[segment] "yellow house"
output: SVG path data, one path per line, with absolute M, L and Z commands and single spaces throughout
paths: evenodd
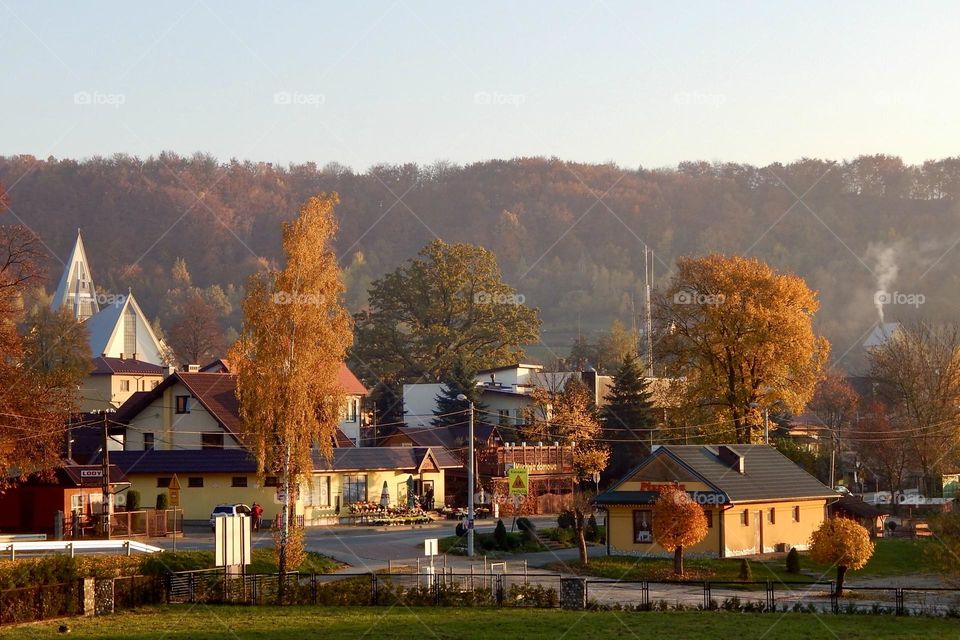
M 637 467 L 624 478 L 595 499 L 595 505 L 607 511 L 608 533 L 607 551 L 611 554 L 669 555 L 652 540 L 652 507 L 663 487 L 677 484 L 704 508 L 708 523 L 708 534 L 704 540 L 688 549 L 690 554 L 720 558 L 788 550 L 793 547 L 805 549 L 813 532 L 820 526 L 826 516 L 827 504 L 837 498 L 837 494 L 768 445 L 660 445 Z
M 139 492 L 142 506 L 154 506 L 160 493 L 178 499 L 186 520 L 207 520 L 216 505 L 227 503 L 262 504 L 265 519 L 272 519 L 282 506 L 278 478 L 269 476 L 261 480 L 256 473 L 256 464 L 241 440 L 242 426 L 236 394 L 236 376 L 228 373 L 174 372 L 151 390 L 134 393 L 116 413 L 115 422 L 123 425 L 123 451 L 111 451 L 111 461 L 127 474 L 133 490 Z M 390 506 L 406 505 L 408 480 L 412 479 L 416 496 L 435 495 L 439 503 L 444 493 L 444 470 L 461 466 L 445 449 L 426 447 L 378 447 L 356 448 L 340 428 L 334 438 L 334 456 L 329 460 L 314 456 L 314 474 L 296 493 L 295 509 L 306 525 L 332 524 L 349 515 L 349 504 L 357 502 L 380 502 L 385 481 Z

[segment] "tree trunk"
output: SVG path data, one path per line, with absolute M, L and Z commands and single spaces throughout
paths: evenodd
M 683 565 L 683 550 L 681 546 L 677 546 L 674 553 L 674 571 L 676 575 L 682 576 L 684 572 Z
M 837 578 L 836 589 L 837 597 L 842 597 L 843 593 L 843 587 L 845 574 L 848 568 L 844 566 L 837 566 Z
M 578 543 L 578 547 L 580 559 L 580 563 L 585 566 L 589 561 L 585 536 L 585 519 L 583 511 L 579 509 L 574 509 L 575 521 L 575 527 Z

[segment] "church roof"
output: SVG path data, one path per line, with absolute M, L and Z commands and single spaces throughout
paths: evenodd
M 89 345 L 93 356 L 119 357 L 122 352 L 124 339 L 125 316 L 128 310 L 132 310 L 137 326 L 135 333 L 137 350 L 132 353 L 123 353 L 123 358 L 134 358 L 158 365 L 162 364 L 159 358 L 164 349 L 154 333 L 147 318 L 138 305 L 132 293 L 119 297 L 116 303 L 107 306 L 97 314 L 89 318 L 85 323 L 89 333 Z M 120 346 L 116 345 L 118 336 Z
M 53 297 L 52 306 L 54 310 L 65 308 L 69 310 L 75 319 L 82 321 L 98 313 L 99 309 L 96 292 L 79 229 L 77 238 L 72 251 L 64 266 L 64 270 Z

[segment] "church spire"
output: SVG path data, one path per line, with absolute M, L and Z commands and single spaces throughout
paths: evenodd
M 79 228 L 77 238 L 73 249 L 65 265 L 64 270 L 53 298 L 52 307 L 55 311 L 64 308 L 68 309 L 72 316 L 79 321 L 83 321 L 99 312 L 96 292 L 85 253 Z

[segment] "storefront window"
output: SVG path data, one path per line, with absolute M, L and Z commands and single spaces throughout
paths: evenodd
M 633 510 L 633 519 L 634 541 L 637 543 L 650 543 L 653 541 L 652 536 L 652 511 L 648 510 Z
M 360 501 L 367 501 L 367 477 L 364 475 L 348 475 L 343 477 L 343 487 L 344 503 L 348 504 Z

